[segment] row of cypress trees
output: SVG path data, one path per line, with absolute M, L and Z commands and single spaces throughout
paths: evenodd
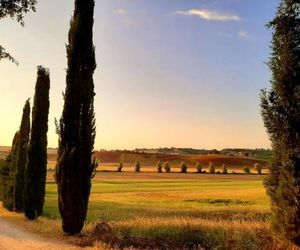
M 30 121 L 30 103 L 29 98 L 26 102 L 23 111 L 20 128 L 15 134 L 12 145 L 11 151 L 5 160 L 4 165 L 1 169 L 1 175 L 3 190 L 3 204 L 9 211 L 25 212 L 25 216 L 29 219 L 36 219 L 42 212 L 44 203 L 47 159 L 47 137 L 48 125 L 49 101 L 50 78 L 48 69 L 38 66 L 37 79 L 35 89 L 34 103 L 32 113 L 32 128 Z
M 75 8 L 68 37 L 69 41 L 67 49 L 68 66 L 66 80 L 66 90 L 64 96 L 64 106 L 62 116 L 56 125 L 59 138 L 58 156 L 55 176 L 58 188 L 58 201 L 59 209 L 62 219 L 62 226 L 65 233 L 76 234 L 80 232 L 86 218 L 91 187 L 91 179 L 93 178 L 96 166 L 96 162 L 92 159 L 96 130 L 95 126 L 94 99 L 95 94 L 94 89 L 93 74 L 96 67 L 95 52 L 93 42 L 94 0 L 75 0 Z M 25 104 L 20 128 L 14 138 L 11 152 L 2 164 L 1 173 L 2 182 L 4 186 L 3 203 L 7 209 L 25 213 L 26 218 L 33 220 L 42 214 L 44 204 L 47 156 L 47 139 L 49 104 L 49 96 L 50 80 L 48 70 L 39 66 L 32 115 L 32 126 L 30 130 L 30 104 L 28 99 Z

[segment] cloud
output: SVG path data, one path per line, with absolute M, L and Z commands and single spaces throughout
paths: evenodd
M 176 11 L 175 14 L 187 16 L 195 16 L 205 20 L 212 21 L 238 21 L 242 19 L 237 15 L 234 15 L 230 14 L 222 13 L 205 9 L 190 9 L 192 10 L 182 11 Z
M 114 14 L 120 15 L 121 15 L 121 16 L 126 14 L 128 12 L 124 9 L 120 8 L 118 10 L 117 8 L 114 12 L 116 13 Z
M 245 31 L 239 31 L 238 35 L 239 35 L 240 38 L 244 38 L 245 39 L 249 38 L 249 34 Z

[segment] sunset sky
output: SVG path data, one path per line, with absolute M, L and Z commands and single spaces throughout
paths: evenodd
M 279 0 L 96 0 L 94 34 L 98 67 L 94 76 L 96 91 L 95 107 L 97 123 L 96 149 L 130 149 L 138 147 L 183 147 L 206 148 L 244 147 L 251 148 L 271 147 L 264 128 L 259 109 L 259 90 L 269 86 L 270 73 L 266 65 L 270 51 L 271 32 L 264 26 L 274 16 Z M 20 63 L 18 67 L 7 61 L 0 61 L 0 86 L 1 94 L 0 117 L 0 145 L 10 145 L 15 131 L 19 128 L 22 109 L 26 99 L 33 96 L 37 64 L 49 67 L 51 74 L 51 106 L 49 120 L 49 146 L 57 147 L 57 137 L 55 133 L 54 118 L 60 118 L 63 103 L 62 96 L 65 86 L 66 53 L 65 47 L 73 5 L 72 0 L 38 0 L 37 13 L 31 13 L 25 17 L 25 29 L 10 19 L 0 20 L 0 43 L 15 56 Z

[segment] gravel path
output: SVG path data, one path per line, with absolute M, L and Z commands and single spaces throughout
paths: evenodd
M 68 245 L 65 243 L 48 239 L 28 232 L 5 220 L 0 217 L 0 249 L 3 250 L 76 250 L 83 249 L 74 246 Z

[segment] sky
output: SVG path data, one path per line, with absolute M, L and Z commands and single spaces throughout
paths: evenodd
M 96 49 L 97 67 L 94 76 L 96 94 L 95 103 L 97 126 L 96 149 L 123 149 L 167 147 L 185 147 L 219 149 L 230 147 L 249 148 L 270 148 L 270 143 L 261 118 L 259 104 L 260 89 L 268 88 L 271 74 L 266 65 L 270 52 L 271 31 L 264 26 L 274 17 L 279 0 L 103 0 L 96 0 L 94 31 L 94 42 Z M 48 143 L 49 147 L 56 147 L 58 138 L 55 132 L 54 119 L 61 117 L 63 102 L 62 94 L 65 88 L 67 34 L 74 5 L 73 0 L 38 0 L 37 13 L 30 13 L 26 15 L 24 28 L 9 18 L 0 20 L 0 31 L 1 43 L 19 62 L 19 66 L 4 60 L 0 61 L 0 118 L 0 145 L 10 145 L 14 134 L 19 128 L 23 105 L 26 99 L 33 96 L 38 64 L 49 68 L 51 80 Z

